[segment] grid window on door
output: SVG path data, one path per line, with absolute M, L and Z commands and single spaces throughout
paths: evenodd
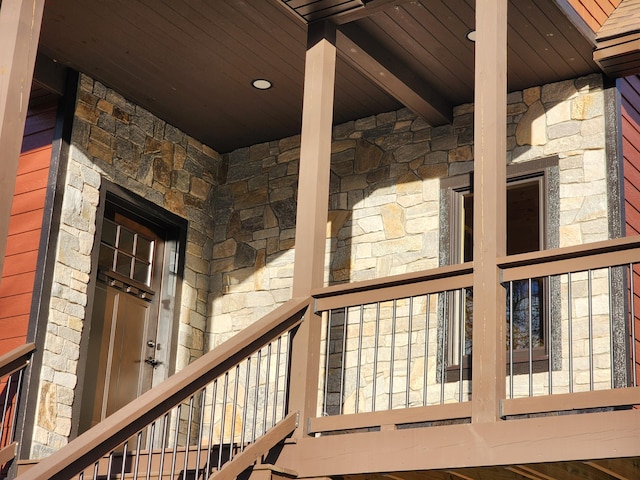
M 99 266 L 147 286 L 151 286 L 151 278 L 154 241 L 126 227 L 108 219 L 104 219 L 99 254 Z

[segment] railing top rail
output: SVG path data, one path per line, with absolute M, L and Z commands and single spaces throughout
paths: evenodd
M 153 389 L 148 391 L 101 422 L 98 427 L 89 430 L 51 456 L 43 460 L 20 476 L 21 480 L 48 478 L 68 478 L 117 446 L 174 406 L 206 385 L 212 380 L 281 334 L 293 328 L 299 324 L 309 304 L 309 298 L 293 298 L 216 348 L 207 353 Z
M 640 262 L 640 237 L 629 237 L 598 242 L 582 245 L 516 255 L 498 259 L 498 266 L 503 269 L 503 281 L 510 281 L 576 272 L 626 265 L 633 263 Z
M 398 286 L 450 277 L 460 276 L 473 273 L 473 262 L 466 262 L 466 263 L 450 265 L 422 271 L 391 276 L 382 278 L 349 283 L 327 287 L 320 289 L 314 290 L 311 295 L 315 299 L 325 298 L 347 294 L 373 290 L 378 290 L 390 287 Z
M 35 351 L 35 343 L 26 343 L 28 344 L 20 345 L 9 352 L 0 356 L 0 377 L 3 377 L 12 373 L 17 370 L 26 366 L 32 353 Z
M 499 267 L 505 269 L 536 264 L 547 263 L 563 260 L 582 258 L 599 254 L 627 251 L 640 248 L 640 236 L 633 236 L 607 240 L 579 245 L 545 250 L 526 253 L 498 258 L 497 261 Z

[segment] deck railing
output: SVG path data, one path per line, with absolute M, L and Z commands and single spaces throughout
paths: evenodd
M 19 478 L 30 479 L 52 478 L 69 479 L 124 478 L 125 474 L 137 478 L 208 478 L 237 456 L 246 453 L 238 474 L 265 452 L 255 447 L 270 432 L 277 430 L 282 438 L 293 431 L 297 422 L 295 415 L 287 413 L 288 379 L 292 332 L 302 320 L 309 303 L 309 299 L 293 299 L 156 387 L 101 422 L 99 428 L 90 429 L 55 454 L 27 470 Z
M 7 468 L 15 456 L 16 446 L 15 442 L 16 424 L 18 413 L 18 408 L 25 368 L 26 368 L 35 349 L 33 342 L 18 347 L 0 357 L 0 479 L 5 477 Z

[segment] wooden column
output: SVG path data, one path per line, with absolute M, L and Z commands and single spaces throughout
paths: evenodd
M 500 273 L 497 267 L 497 258 L 506 254 L 506 152 L 507 0 L 476 0 L 476 11 L 474 147 L 474 270 L 472 390 L 473 407 L 472 422 L 491 422 L 500 419 L 500 401 L 505 395 L 506 352 L 505 335 L 506 325 L 505 301 L 505 290 L 500 284 Z
M 335 40 L 335 25 L 326 22 L 309 25 L 305 72 L 297 214 L 296 225 L 293 297 L 309 296 L 312 290 L 323 286 L 324 278 L 326 234 L 328 210 L 331 146 L 336 55 Z M 308 417 L 315 416 L 317 400 L 321 329 L 321 318 L 313 313 L 310 308 L 293 341 L 290 396 L 290 411 L 300 411 L 300 426 L 294 435 L 301 436 L 305 434 Z
M 44 6 L 44 0 L 2 0 L 0 10 L 0 278 L 4 261 L 12 201 L 25 123 Z

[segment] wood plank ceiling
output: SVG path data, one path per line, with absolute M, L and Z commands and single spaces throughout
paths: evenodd
M 40 51 L 58 62 L 89 75 L 222 153 L 299 133 L 300 128 L 306 30 L 305 16 L 314 15 L 308 0 L 215 1 L 123 0 L 78 2 L 74 0 L 49 0 L 45 8 Z M 349 7 L 331 20 L 340 24 L 340 33 L 368 59 L 368 67 L 360 64 L 345 44 L 339 46 L 334 120 L 336 124 L 399 108 L 412 101 L 378 78 L 379 68 L 389 72 L 419 101 L 413 108 L 434 125 L 448 120 L 453 106 L 473 100 L 473 72 L 474 44 L 465 38 L 474 27 L 474 0 L 380 0 L 340 2 L 325 0 L 318 3 Z M 509 15 L 509 90 L 515 90 L 598 71 L 592 59 L 593 43 L 583 37 L 552 0 L 511 0 Z M 260 92 L 250 85 L 255 78 L 268 78 L 274 87 Z M 423 109 L 425 102 L 433 107 L 434 115 Z

